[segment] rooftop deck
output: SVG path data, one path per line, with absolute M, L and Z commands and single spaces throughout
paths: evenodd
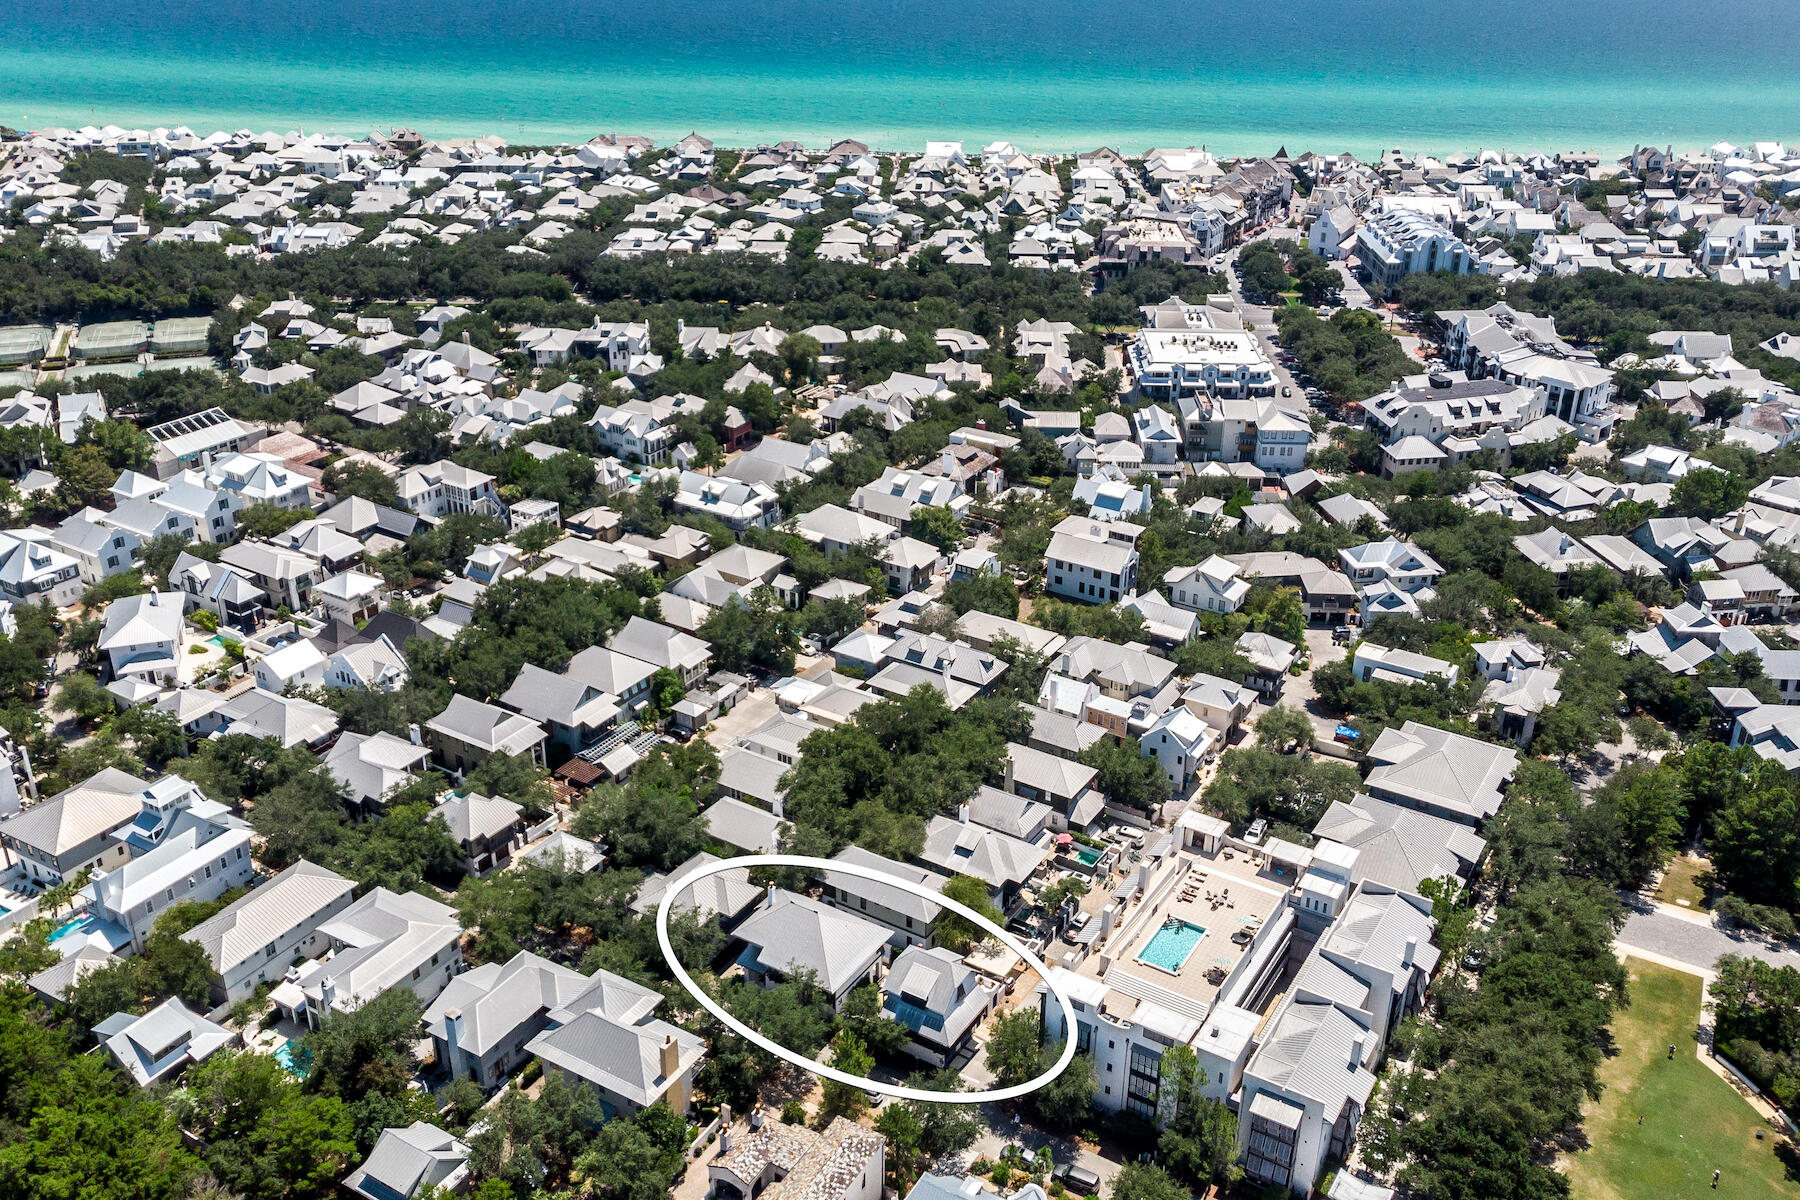
M 1145 887 L 1127 906 L 1115 931 L 1101 939 L 1095 951 L 1074 968 L 1079 975 L 1105 982 L 1114 991 L 1107 1008 L 1116 1017 L 1131 1015 L 1124 1005 L 1143 1000 L 1196 1019 L 1203 1017 L 1232 973 L 1253 947 L 1251 939 L 1232 940 L 1243 931 L 1252 935 L 1282 909 L 1294 881 L 1292 869 L 1260 865 L 1242 852 L 1227 849 L 1211 856 L 1192 850 L 1176 852 L 1154 866 Z M 1169 953 L 1145 955 L 1169 921 L 1185 922 L 1204 931 L 1175 966 Z M 1110 892 L 1089 896 L 1097 911 L 1109 902 Z

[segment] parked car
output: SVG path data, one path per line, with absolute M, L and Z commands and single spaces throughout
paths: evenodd
M 1291 386 L 1284 385 L 1281 389 L 1281 394 L 1284 398 L 1292 396 L 1292 390 Z
M 1053 1178 L 1063 1183 L 1066 1188 L 1078 1195 L 1098 1195 L 1101 1189 L 1101 1181 L 1095 1173 L 1078 1165 L 1065 1163 L 1057 1166 L 1053 1173 Z

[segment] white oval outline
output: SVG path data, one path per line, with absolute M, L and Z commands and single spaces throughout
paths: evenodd
M 677 981 L 708 1011 L 736 1033 L 784 1061 L 841 1083 L 899 1099 L 940 1103 L 977 1104 L 1026 1096 L 1058 1077 L 1070 1064 L 1075 1054 L 1075 1038 L 1065 1036 L 1060 1057 L 1047 1070 L 1021 1084 L 977 1092 L 942 1092 L 891 1084 L 841 1071 L 788 1049 L 745 1025 L 699 988 L 675 956 L 668 931 L 668 918 L 676 897 L 701 879 L 730 870 L 761 866 L 815 869 L 889 885 L 945 907 L 997 936 L 1001 943 L 1035 969 L 1062 1010 L 1065 1031 L 1074 1029 L 1076 1020 L 1071 1000 L 1052 979 L 1048 965 L 1013 936 L 976 911 L 915 881 L 864 865 L 801 855 L 764 854 L 725 859 L 701 866 L 671 881 L 656 910 L 656 931 L 659 945 Z

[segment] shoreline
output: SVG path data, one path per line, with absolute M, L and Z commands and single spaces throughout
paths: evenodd
M 987 143 L 1005 140 L 1027 155 L 1066 158 L 1107 146 L 1128 158 L 1140 158 L 1151 149 L 1205 148 L 1222 160 L 1272 156 L 1285 147 L 1290 158 L 1309 152 L 1325 155 L 1346 153 L 1368 162 L 1393 148 L 1409 156 L 1471 156 L 1485 151 L 1524 156 L 1573 152 L 1598 154 L 1604 160 L 1625 157 L 1637 146 L 1673 147 L 1675 155 L 1702 150 L 1721 141 L 1745 148 L 1759 142 L 1795 143 L 1800 137 L 1759 133 L 1742 137 L 1728 133 L 1638 139 L 1634 141 L 1562 139 L 1553 136 L 1458 143 L 1444 135 L 1399 135 L 1378 140 L 1299 131 L 1290 133 L 1179 131 L 1128 130 L 1122 135 L 1099 135 L 1083 130 L 1020 134 L 983 128 L 960 133 L 951 122 L 942 127 L 867 132 L 822 127 L 754 132 L 738 127 L 712 133 L 705 124 L 666 123 L 598 125 L 586 131 L 494 121 L 482 128 L 460 122 L 403 117 L 368 120 L 322 118 L 317 121 L 257 115 L 196 114 L 193 118 L 155 118 L 143 112 L 95 109 L 76 117 L 55 109 L 25 126 L 7 118 L 9 101 L 0 100 L 0 124 L 25 136 L 45 130 L 116 127 L 128 130 L 188 129 L 201 139 L 215 133 L 359 139 L 410 127 L 431 143 L 498 138 L 506 145 L 573 149 L 606 135 L 647 137 L 660 148 L 694 132 L 711 140 L 719 151 L 748 153 L 786 141 L 798 142 L 809 153 L 821 154 L 838 140 L 859 140 L 878 156 L 920 157 L 927 141 L 960 141 L 971 158 Z

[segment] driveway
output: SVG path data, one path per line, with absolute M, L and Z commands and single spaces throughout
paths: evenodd
M 1324 665 L 1342 660 L 1348 655 L 1348 646 L 1333 643 L 1330 627 L 1308 627 L 1305 633 L 1305 644 L 1310 657 L 1309 667 L 1298 677 L 1288 676 L 1279 703 L 1305 712 L 1313 724 L 1316 740 L 1328 746 L 1332 741 L 1338 722 L 1336 715 L 1326 713 L 1319 702 L 1312 672 Z
M 737 744 L 738 739 L 752 731 L 779 713 L 779 705 L 773 692 L 766 688 L 758 688 L 726 713 L 720 716 L 706 732 L 705 737 L 720 752 Z

